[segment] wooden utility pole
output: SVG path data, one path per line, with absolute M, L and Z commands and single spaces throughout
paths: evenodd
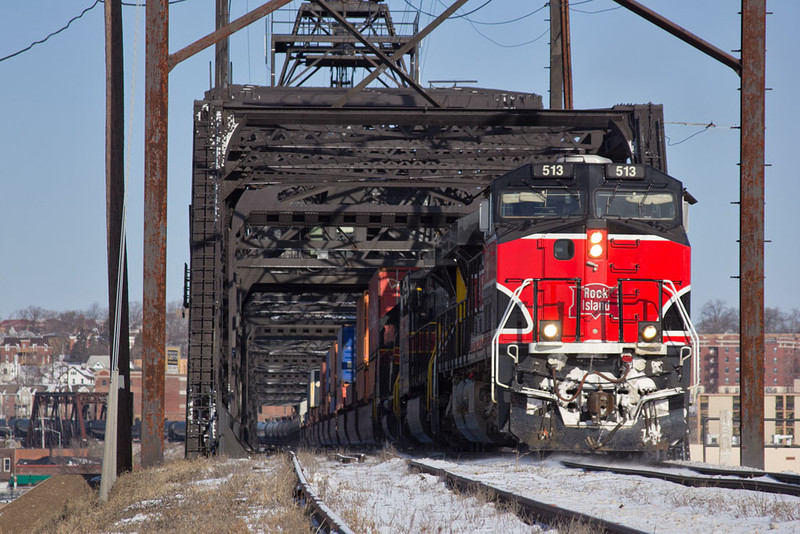
M 555 110 L 563 109 L 563 88 L 564 82 L 562 56 L 562 42 L 561 11 L 560 0 L 551 0 L 550 3 L 550 103 L 550 109 Z
M 550 109 L 573 109 L 571 54 L 569 16 L 569 0 L 551 0 L 550 7 Z
M 128 283 L 126 241 L 123 233 L 125 192 L 124 159 L 124 99 L 123 38 L 121 0 L 105 0 L 106 87 L 106 197 L 109 315 L 111 350 L 118 346 L 117 363 L 122 384 L 109 383 L 109 390 L 118 387 L 116 461 L 116 474 L 132 470 L 132 453 L 131 418 L 132 412 L 130 378 Z
M 218 41 L 215 45 L 215 88 L 219 89 L 223 89 L 227 88 L 230 81 L 229 76 L 230 61 L 229 54 L 229 38 L 225 38 Z M 228 4 L 229 0 L 216 0 L 216 24 L 215 28 L 218 30 L 229 24 L 229 13 Z

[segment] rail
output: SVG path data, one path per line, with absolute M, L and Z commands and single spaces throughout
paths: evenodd
M 309 511 L 314 525 L 314 532 L 323 532 L 343 534 L 355 534 L 345 522 L 319 498 L 306 479 L 294 452 L 290 451 L 290 453 L 298 481 L 298 485 L 296 491 L 296 497 L 303 502 Z
M 737 477 L 725 478 L 720 478 L 716 476 L 703 476 L 687 475 L 683 473 L 656 470 L 651 467 L 645 468 L 635 468 L 607 465 L 591 464 L 568 460 L 561 460 L 561 464 L 567 467 L 589 471 L 598 471 L 637 476 L 659 479 L 689 487 L 698 487 L 702 488 L 711 487 L 736 490 L 747 490 L 765 493 L 800 496 L 800 486 L 795 484 Z
M 509 504 L 511 509 L 516 509 L 523 520 L 530 521 L 535 519 L 551 524 L 579 522 L 587 525 L 590 532 L 599 533 L 624 534 L 644 534 L 643 531 L 564 508 L 559 507 L 539 501 L 469 478 L 413 460 L 408 460 L 409 467 L 441 478 L 450 486 L 463 491 L 478 489 L 488 491 L 498 503 Z

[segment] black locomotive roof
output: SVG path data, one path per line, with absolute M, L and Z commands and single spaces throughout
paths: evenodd
M 621 191 L 642 190 L 669 191 L 678 199 L 694 204 L 695 199 L 685 191 L 680 181 L 652 167 L 637 165 L 637 171 L 644 170 L 644 176 L 619 179 L 607 177 L 608 171 L 605 163 L 570 163 L 571 176 L 556 178 L 542 177 L 541 167 L 534 173 L 534 164 L 527 164 L 495 179 L 492 186 L 495 214 L 499 214 L 499 193 L 505 190 L 527 188 L 565 188 L 585 191 L 590 207 L 594 202 L 593 195 L 595 191 L 617 189 Z M 497 228 L 501 243 L 535 232 L 585 232 L 587 228 L 606 227 L 612 233 L 638 233 L 658 235 L 677 242 L 689 245 L 683 221 L 683 213 L 679 202 L 676 211 L 676 219 L 665 223 L 658 221 L 647 221 L 614 217 L 598 218 L 592 214 L 593 209 L 586 209 L 583 217 L 539 219 L 506 221 L 500 215 L 494 218 L 495 224 L 506 229 Z

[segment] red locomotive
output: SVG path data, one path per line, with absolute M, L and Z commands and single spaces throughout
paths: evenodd
M 698 340 L 689 317 L 690 249 L 686 231 L 687 206 L 694 202 L 676 179 L 645 165 L 612 163 L 595 156 L 575 156 L 554 163 L 526 165 L 492 181 L 491 194 L 473 214 L 465 217 L 439 242 L 435 268 L 412 271 L 395 279 L 396 304 L 368 321 L 356 336 L 368 336 L 373 349 L 356 373 L 373 373 L 372 390 L 359 392 L 351 405 L 328 409 L 345 428 L 368 429 L 369 439 L 363 439 L 358 431 L 339 433 L 338 442 L 363 443 L 389 439 L 409 443 L 443 443 L 453 446 L 480 444 L 522 445 L 532 449 L 583 451 L 662 451 L 683 445 L 688 429 L 686 418 L 692 377 L 696 378 Z M 385 296 L 368 292 L 364 298 L 384 302 Z M 370 417 L 370 421 L 346 422 L 349 417 Z M 309 421 L 321 420 L 314 408 Z

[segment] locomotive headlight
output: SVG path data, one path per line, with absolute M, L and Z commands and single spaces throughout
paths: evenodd
M 603 249 L 602 245 L 598 244 L 595 244 L 590 247 L 589 251 L 589 255 L 594 258 L 599 258 L 603 253 Z
M 604 245 L 605 237 L 603 232 L 594 230 L 590 232 L 588 236 L 589 246 L 588 255 L 593 258 L 599 258 L 603 256 L 604 252 Z
M 543 340 L 548 341 L 559 341 L 561 337 L 561 329 L 559 321 L 541 321 L 539 326 L 539 330 L 540 336 Z
M 639 330 L 639 337 L 640 341 L 648 343 L 656 342 L 660 335 L 660 326 L 658 322 L 640 322 L 638 330 Z

